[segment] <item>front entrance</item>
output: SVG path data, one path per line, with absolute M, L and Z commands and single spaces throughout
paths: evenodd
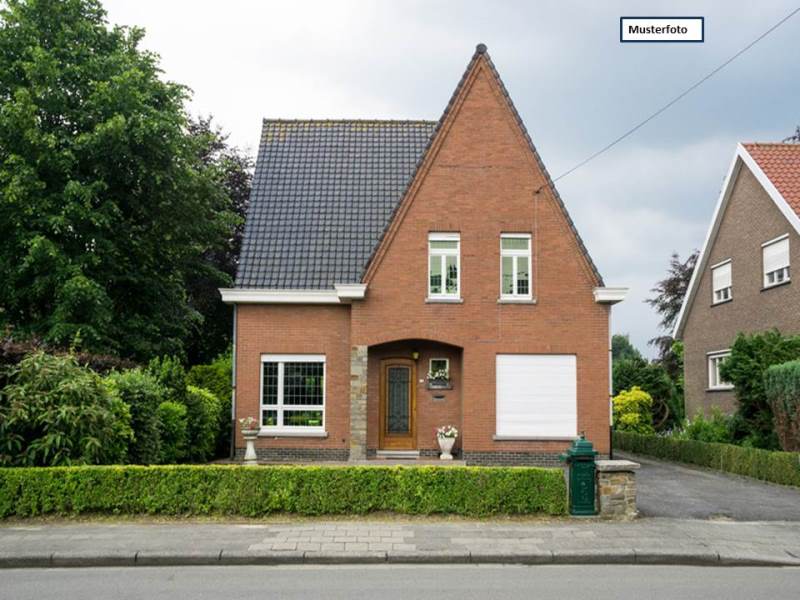
M 416 365 L 413 360 L 401 358 L 396 359 L 386 359 L 381 361 L 380 398 L 379 412 L 380 424 L 379 448 L 383 450 L 416 450 Z

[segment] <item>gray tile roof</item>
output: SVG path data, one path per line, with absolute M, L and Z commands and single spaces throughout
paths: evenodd
M 239 288 L 308 289 L 331 289 L 335 283 L 358 283 L 424 154 L 437 123 L 431 121 L 323 120 L 264 120 L 236 282 Z

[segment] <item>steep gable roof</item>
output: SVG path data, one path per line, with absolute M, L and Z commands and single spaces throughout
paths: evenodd
M 781 143 L 747 143 L 738 145 L 726 177 L 696 266 L 691 279 L 673 331 L 673 337 L 680 340 L 701 278 L 707 266 L 709 256 L 720 227 L 723 216 L 742 166 L 748 168 L 792 227 L 800 234 L 800 145 Z
M 517 125 L 545 180 L 544 186 L 552 195 L 558 205 L 591 272 L 597 286 L 604 286 L 603 279 L 574 224 L 560 195 L 551 178 L 505 85 L 488 53 L 486 44 L 477 44 L 476 49 L 449 100 L 437 124 L 423 158 L 420 162 L 404 196 L 403 203 L 408 204 L 408 196 L 414 183 L 426 160 L 430 160 L 432 148 L 442 136 L 442 130 L 461 97 L 465 87 L 481 62 L 488 67 Z M 378 260 L 383 249 L 391 241 L 390 221 L 387 225 L 387 231 L 380 245 L 374 249 Z M 376 267 L 374 255 L 370 262 L 365 278 L 368 279 Z
M 369 259 L 426 149 L 436 123 L 431 121 L 327 120 L 264 120 L 236 281 L 238 288 L 305 289 L 332 289 L 335 283 L 354 283 L 359 281 Z
M 534 145 L 522 120 L 483 44 L 479 44 L 438 122 L 431 121 L 287 120 L 264 120 L 235 287 L 239 288 L 290 289 L 331 289 L 338 283 L 356 283 L 367 279 L 381 248 L 390 241 L 392 224 L 401 214 L 402 205 L 470 77 L 479 62 L 488 66 L 545 181 L 544 187 L 558 204 L 597 286 L 604 286 L 603 281 Z

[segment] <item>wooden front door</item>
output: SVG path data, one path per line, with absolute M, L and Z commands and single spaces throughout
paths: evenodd
M 416 405 L 416 365 L 412 359 L 385 359 L 381 363 L 380 396 L 380 435 L 379 443 L 380 449 L 393 450 L 411 450 L 416 449 L 416 425 L 415 421 Z

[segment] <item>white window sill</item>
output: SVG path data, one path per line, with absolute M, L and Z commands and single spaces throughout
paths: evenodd
M 762 288 L 762 292 L 768 290 L 772 288 L 782 286 L 791 283 L 791 279 L 785 279 L 785 280 L 778 282 L 769 284 L 765 284 Z
M 427 303 L 443 303 L 458 304 L 463 303 L 463 299 L 459 297 L 427 297 L 425 301 Z
M 505 435 L 495 434 L 492 439 L 495 441 L 573 441 L 577 439 L 577 435 L 573 436 L 535 436 L 513 435 Z
M 537 304 L 537 299 L 530 297 L 500 297 L 497 301 L 498 304 Z
M 293 437 L 316 438 L 327 438 L 328 434 L 325 430 L 299 430 L 283 428 L 279 429 L 261 428 L 258 434 L 258 437 Z

